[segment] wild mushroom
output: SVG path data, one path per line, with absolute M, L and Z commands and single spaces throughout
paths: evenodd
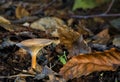
M 31 68 L 34 69 L 36 68 L 36 64 L 37 64 L 36 58 L 37 54 L 39 51 L 40 50 L 44 47 L 48 45 L 49 45 L 54 42 L 54 40 L 46 39 L 27 39 L 29 40 L 25 40 L 21 42 L 16 44 L 17 46 L 21 48 L 26 50 L 32 57 Z

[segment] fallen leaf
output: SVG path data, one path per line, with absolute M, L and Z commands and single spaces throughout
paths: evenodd
M 34 29 L 37 29 L 42 31 L 46 31 L 48 29 L 53 29 L 57 28 L 62 25 L 64 25 L 64 22 L 60 19 L 56 17 L 46 17 L 42 18 L 32 23 L 30 27 Z
M 26 21 L 23 25 L 23 26 L 28 27 L 31 25 L 27 22 Z
M 58 32 L 61 45 L 62 44 L 66 47 L 67 47 L 68 50 L 71 55 L 72 57 L 72 55 L 76 55 L 80 53 L 87 53 L 91 52 L 91 50 L 87 44 L 83 39 L 82 34 L 80 34 L 77 32 L 66 26 L 65 26 L 58 28 Z
M 21 6 L 17 6 L 16 11 L 15 9 L 15 14 L 18 19 L 21 19 L 22 17 L 29 16 L 29 12 L 23 7 Z
M 115 46 L 120 48 L 120 36 L 115 36 L 113 40 L 113 45 L 115 45 Z
M 104 52 L 97 52 L 85 54 L 76 56 L 71 59 L 61 68 L 59 73 L 67 80 L 80 77 L 84 75 L 87 75 L 93 72 L 98 71 L 111 71 L 109 70 L 113 71 L 117 69 L 117 68 L 120 64 L 120 51 L 116 50 L 118 49 L 113 48 L 109 50 L 105 50 Z
M 10 32 L 21 31 L 26 30 L 28 29 L 21 26 L 18 26 L 13 24 L 1 23 L 0 22 L 0 27 L 1 27 Z
M 0 23 L 3 23 L 10 24 L 10 21 L 7 19 L 1 16 L 0 17 Z
M 67 21 L 67 25 L 70 26 L 74 23 L 74 19 L 72 18 L 71 18 Z
M 77 30 L 80 34 L 87 35 L 93 35 L 93 33 L 87 28 L 86 27 L 86 21 L 85 20 L 81 20 L 81 22 L 80 20 L 77 28 Z
M 41 73 L 36 75 L 34 79 L 38 79 L 37 80 L 45 78 L 47 75 L 49 78 L 49 80 L 45 80 L 45 82 L 65 82 L 65 79 L 64 79 L 60 77 L 56 77 L 59 75 L 57 73 L 52 70 L 52 69 L 47 66 L 44 66 Z
M 45 17 L 43 18 L 42 18 L 34 22 L 30 25 L 31 28 L 39 30 L 44 31 L 48 34 L 53 34 L 51 33 L 56 32 L 56 29 L 63 25 L 65 25 L 65 23 L 60 19 L 56 17 Z
M 58 28 L 58 32 L 61 44 L 63 44 L 67 47 L 69 48 L 67 49 L 72 48 L 73 41 L 74 43 L 80 36 L 81 35 L 77 32 L 76 32 L 70 28 L 66 26 L 61 26 L 63 27 Z
M 103 30 L 95 36 L 92 38 L 96 39 L 94 41 L 94 43 L 101 44 L 105 44 L 110 40 L 109 29 L 107 28 Z

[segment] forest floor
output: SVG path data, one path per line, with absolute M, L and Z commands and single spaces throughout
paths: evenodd
M 72 11 L 74 0 L 0 0 L 0 82 L 120 82 L 120 24 L 120 5 L 119 7 L 120 0 L 115 0 L 110 9 L 110 3 L 107 3 L 95 8 L 85 10 L 81 9 L 83 8 Z M 31 49 L 39 45 L 42 45 L 42 49 L 37 53 L 37 64 L 35 69 L 31 69 L 31 65 L 32 61 L 31 51 L 27 49 L 23 49 L 17 44 L 25 41 L 29 39 L 31 44 L 37 41 L 33 41 L 36 37 L 41 42 L 34 46 L 34 45 L 30 46 L 30 50 Z M 54 41 L 50 44 L 44 43 L 47 40 Z M 41 39 L 45 39 L 43 43 L 42 42 Z M 23 46 L 29 44 L 26 42 Z M 57 40 L 58 42 L 53 43 Z

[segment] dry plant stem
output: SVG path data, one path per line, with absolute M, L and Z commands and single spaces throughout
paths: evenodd
M 92 15 L 80 16 L 82 15 L 72 15 L 69 17 L 74 18 L 85 19 L 97 17 L 115 17 L 119 16 L 120 18 L 120 13 L 116 14 L 104 14 Z
M 115 0 L 112 0 L 107 9 L 104 13 L 105 14 L 109 12 L 112 7 Z

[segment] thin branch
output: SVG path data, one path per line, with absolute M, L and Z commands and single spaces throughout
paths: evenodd
M 80 16 L 82 15 L 72 15 L 69 17 L 74 18 L 78 18 L 83 19 L 81 18 L 85 19 L 97 17 L 115 17 L 120 16 L 120 13 L 116 14 L 104 14 L 92 15 Z
M 35 15 L 40 13 L 44 10 L 48 8 L 50 6 L 55 2 L 57 1 L 55 0 L 53 0 L 49 3 L 47 3 L 49 4 L 43 7 L 39 10 L 33 13 L 32 15 Z
M 115 1 L 116 0 L 112 0 L 107 9 L 104 13 L 105 14 L 107 14 L 110 10 L 112 8 L 113 4 Z
M 48 5 L 43 8 L 43 10 L 47 8 L 53 4 L 55 1 L 56 3 L 56 0 L 52 0 Z
M 34 77 L 36 75 L 28 74 L 17 74 L 17 75 L 5 76 L 0 76 L 0 80 L 2 78 L 9 78 L 20 77 L 24 77 L 22 76 L 27 77 L 29 76 Z
M 40 18 L 36 16 L 29 16 L 31 17 L 27 16 L 25 17 L 24 17 L 20 19 L 15 20 L 11 20 L 11 23 L 15 23 L 13 24 L 18 23 L 30 22 L 34 21 Z

